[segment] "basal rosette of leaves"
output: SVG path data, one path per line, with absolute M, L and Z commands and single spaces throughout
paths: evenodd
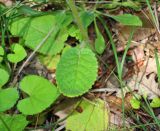
M 70 97 L 75 97 L 81 95 L 85 93 L 90 89 L 91 89 L 96 79 L 97 75 L 98 64 L 95 55 L 90 49 L 86 48 L 81 48 L 83 49 L 77 48 L 71 48 L 67 50 L 62 56 L 59 63 L 58 63 L 56 71 L 56 76 L 57 84 L 59 88 L 61 93 L 63 93 L 63 95 Z

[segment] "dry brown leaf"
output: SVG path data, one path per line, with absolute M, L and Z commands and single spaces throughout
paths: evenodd
M 11 6 L 13 3 L 13 1 L 11 0 L 0 0 L 0 3 L 2 3 L 6 5 L 7 6 Z
M 157 96 L 160 96 L 160 89 L 158 88 L 158 84 L 155 80 L 155 73 L 151 73 L 148 77 L 147 79 L 147 75 L 149 75 L 145 73 L 145 75 L 143 72 L 139 72 L 138 75 L 134 75 L 132 79 L 133 80 L 128 81 L 127 85 L 128 87 L 126 87 L 124 90 L 127 92 L 129 92 L 129 89 L 128 89 L 129 86 L 130 90 L 133 90 L 131 91 L 137 90 L 138 94 L 141 95 L 146 95 L 151 99 Z

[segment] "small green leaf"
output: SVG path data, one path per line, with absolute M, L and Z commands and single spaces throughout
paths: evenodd
M 41 112 L 51 105 L 57 98 L 60 95 L 57 88 L 51 83 L 46 79 L 45 79 L 42 77 L 34 75 L 30 75 L 25 77 L 24 77 L 20 83 L 20 89 L 25 92 L 28 96 L 26 98 L 19 101 L 17 106 L 18 108 L 23 114 L 30 115 L 36 114 Z
M 141 6 L 139 2 L 133 1 L 135 2 L 131 1 L 128 1 L 124 2 L 119 2 L 119 5 L 126 7 L 128 7 L 133 9 L 137 11 L 140 11 L 141 10 Z
M 0 112 L 6 111 L 7 110 L 11 108 L 16 102 L 19 96 L 17 90 L 14 88 L 9 88 L 5 89 L 0 89 Z
M 0 131 L 9 131 L 8 129 L 9 127 L 10 131 L 23 131 L 25 130 L 23 129 L 27 126 L 28 122 L 26 119 L 26 117 L 21 114 L 15 115 L 9 116 L 11 115 L 4 114 L 0 114 L 0 116 L 6 124 L 5 126 L 4 124 L 0 119 Z
M 133 26 L 142 26 L 142 22 L 139 17 L 134 15 L 128 14 L 124 14 L 115 16 L 111 15 L 107 15 L 110 17 L 124 25 Z
M 8 72 L 5 70 L 0 68 L 0 88 L 8 82 L 9 76 Z
M 9 61 L 13 63 L 17 63 L 23 60 L 27 55 L 27 54 L 24 48 L 22 48 L 24 47 L 19 44 L 12 44 L 11 46 L 11 50 L 15 53 L 13 54 L 8 54 L 7 57 Z
M 160 106 L 160 98 L 156 97 L 157 98 L 153 98 L 152 102 L 150 104 L 151 107 L 155 108 L 159 108 Z
M 130 103 L 133 109 L 139 109 L 140 107 L 141 102 L 140 101 L 138 98 L 132 97 L 132 100 L 131 98 Z M 137 96 L 138 96 L 138 95 L 137 94 Z
M 66 130 L 75 131 L 80 131 L 78 130 L 85 131 L 105 131 L 107 130 L 109 121 L 108 110 L 107 110 L 105 102 L 99 99 L 91 102 L 84 100 L 80 102 L 76 105 L 75 111 L 67 118 L 66 125 Z M 97 123 L 98 121 L 98 125 Z
M 96 33 L 97 37 L 95 41 L 95 50 L 96 50 L 98 54 L 102 54 L 104 51 L 106 47 L 105 42 L 105 41 L 97 26 L 96 22 L 95 20 L 95 25 Z
M 97 75 L 97 70 L 98 66 L 96 58 L 94 53 L 89 49 L 85 48 L 81 49 L 77 48 L 72 48 L 68 50 L 62 55 L 62 56 L 59 63 L 58 64 L 56 72 L 56 78 L 58 86 L 60 90 L 65 96 L 72 97 L 78 96 L 83 94 L 89 90 L 90 89 L 91 89 L 93 84 L 96 79 Z
M 71 25 L 68 26 L 68 35 L 75 38 L 80 41 L 82 40 L 82 35 L 79 29 L 76 25 L 71 24 Z
M 4 51 L 3 47 L 0 46 L 0 62 L 2 62 L 4 53 Z

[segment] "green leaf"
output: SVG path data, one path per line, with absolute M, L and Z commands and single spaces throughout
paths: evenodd
M 130 101 L 130 103 L 133 109 L 139 109 L 140 107 L 141 102 L 140 101 L 138 98 L 134 97 L 132 97 Z M 138 96 L 138 95 L 137 94 L 137 96 Z
M 41 63 L 46 66 L 47 69 L 51 71 L 55 71 L 55 70 L 60 59 L 60 55 L 55 55 L 57 56 L 40 56 L 39 58 Z
M 81 49 L 77 48 L 72 48 L 68 50 L 62 55 L 62 56 L 59 63 L 58 64 L 56 72 L 56 78 L 58 86 L 60 90 L 65 96 L 72 97 L 78 96 L 83 94 L 89 90 L 91 88 L 95 81 L 97 76 L 97 70 L 98 66 L 96 58 L 94 53 L 89 49 L 85 48 Z
M 13 54 L 8 54 L 7 57 L 9 61 L 13 63 L 17 63 L 23 60 L 27 55 L 27 54 L 24 48 L 22 48 L 24 47 L 19 44 L 12 44 L 11 46 L 11 50 L 15 53 Z
M 8 88 L 6 89 L 0 89 L 0 112 L 6 111 L 7 110 L 14 106 L 14 105 L 18 99 L 19 96 L 17 90 L 14 88 Z
M 106 47 L 105 42 L 105 41 L 97 26 L 96 22 L 95 21 L 95 25 L 96 33 L 97 37 L 95 41 L 95 49 L 98 54 L 102 54 L 104 51 Z
M 87 11 L 81 11 L 79 14 L 83 25 L 85 29 L 87 29 L 89 25 L 93 22 L 94 18 L 95 17 L 93 12 Z M 72 37 L 75 37 L 77 40 L 82 41 L 82 34 L 77 25 L 71 24 L 69 25 L 67 31 L 68 29 L 68 35 Z
M 4 53 L 4 51 L 3 47 L 0 46 L 0 62 L 2 62 Z
M 26 117 L 21 114 L 15 115 L 9 116 L 11 115 L 4 114 L 0 114 L 0 116 L 6 124 L 7 126 L 7 128 L 4 124 L 4 122 L 3 124 L 1 120 L 0 123 L 0 131 L 8 131 L 8 127 L 10 130 L 11 131 L 24 131 L 24 128 L 27 126 L 28 122 L 26 119 Z
M 103 131 L 107 130 L 108 125 L 109 121 L 108 111 L 107 110 L 105 102 L 99 99 L 97 100 L 92 102 L 86 101 L 88 100 L 83 100 L 83 101 L 78 103 L 74 112 L 67 118 L 66 125 L 66 130 L 77 131 L 80 129 L 82 131 Z M 98 121 L 98 125 L 97 123 Z
M 14 35 L 18 36 L 22 36 L 25 41 L 25 45 L 30 48 L 34 50 L 42 41 L 44 42 L 40 49 L 37 51 L 43 54 L 54 55 L 58 53 L 62 50 L 64 46 L 64 42 L 66 41 L 68 36 L 67 29 L 66 27 L 72 22 L 72 17 L 71 15 L 66 13 L 63 11 L 57 11 L 52 14 L 35 17 L 31 17 L 23 18 L 17 20 L 11 24 L 11 33 Z M 48 38 L 45 40 L 44 41 L 44 37 L 45 39 L 47 35 Z M 50 30 L 53 29 L 53 31 Z
M 80 17 L 84 27 L 84 28 L 88 29 L 86 28 L 93 22 L 94 18 L 95 17 L 93 12 L 89 11 L 81 11 L 80 13 Z
M 151 107 L 155 108 L 159 108 L 160 106 L 160 98 L 156 97 L 157 98 L 153 98 L 152 102 L 150 104 Z
M 142 22 L 139 17 L 134 15 L 128 14 L 124 14 L 115 16 L 111 15 L 107 15 L 110 17 L 124 25 L 133 26 L 142 26 Z
M 133 9 L 137 11 L 140 11 L 141 10 L 141 6 L 139 2 L 133 1 L 135 2 L 131 1 L 128 1 L 124 2 L 119 2 L 119 5 L 126 7 L 128 7 Z
M 60 95 L 57 88 L 51 83 L 46 79 L 45 79 L 42 77 L 34 75 L 30 75 L 25 77 L 24 77 L 20 83 L 20 89 L 25 92 L 28 96 L 26 98 L 19 101 L 17 106 L 18 108 L 23 114 L 30 115 L 36 114 L 41 112 L 51 105 L 57 98 Z
M 77 40 L 81 41 L 82 39 L 82 35 L 79 29 L 76 25 L 75 25 L 72 24 L 68 26 L 68 35 L 72 37 L 75 37 Z
M 5 70 L 0 68 L 0 88 L 8 82 L 9 76 L 8 72 Z
M 18 7 L 18 9 L 17 9 L 19 14 L 24 15 L 32 16 L 35 15 L 39 15 L 43 13 L 41 12 L 40 12 L 36 10 L 35 10 L 30 7 L 26 5 L 21 5 L 23 6 Z

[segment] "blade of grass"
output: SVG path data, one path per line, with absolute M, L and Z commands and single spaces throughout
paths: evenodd
M 155 115 L 152 108 L 151 107 L 148 102 L 146 98 L 144 98 L 145 102 L 147 106 L 148 107 L 144 106 L 143 107 L 146 111 L 147 112 L 149 113 L 154 120 L 157 125 L 159 128 L 160 130 L 160 122 L 156 116 Z
M 73 0 L 66 0 L 68 4 L 71 9 L 72 13 L 79 28 L 81 32 L 82 36 L 82 37 L 84 41 L 81 46 L 81 48 L 85 47 L 89 42 L 89 40 L 87 32 L 84 27 L 78 13 L 75 3 Z
M 150 0 L 146 0 L 146 3 L 149 9 L 149 11 L 152 17 L 153 23 L 154 23 L 157 30 L 158 31 L 159 31 L 158 22 L 156 19 L 156 18 L 151 7 L 151 5 L 149 1 Z
M 122 78 L 120 72 L 120 64 L 118 58 L 118 53 L 117 55 L 115 44 L 112 38 L 112 36 L 107 26 L 106 25 L 106 24 L 102 18 L 100 17 L 98 17 L 98 18 L 103 25 L 109 38 L 112 48 L 115 58 L 117 67 L 118 75 L 118 79 L 119 77 L 121 87 L 123 86 Z M 122 97 L 122 108 L 123 116 L 122 114 L 123 122 L 123 127 L 125 127 L 125 114 L 124 101 L 124 97 L 122 87 L 121 89 Z
M 157 68 L 158 81 L 158 84 L 160 84 L 160 65 L 159 58 L 157 52 L 157 50 L 153 51 L 155 52 L 155 56 Z

